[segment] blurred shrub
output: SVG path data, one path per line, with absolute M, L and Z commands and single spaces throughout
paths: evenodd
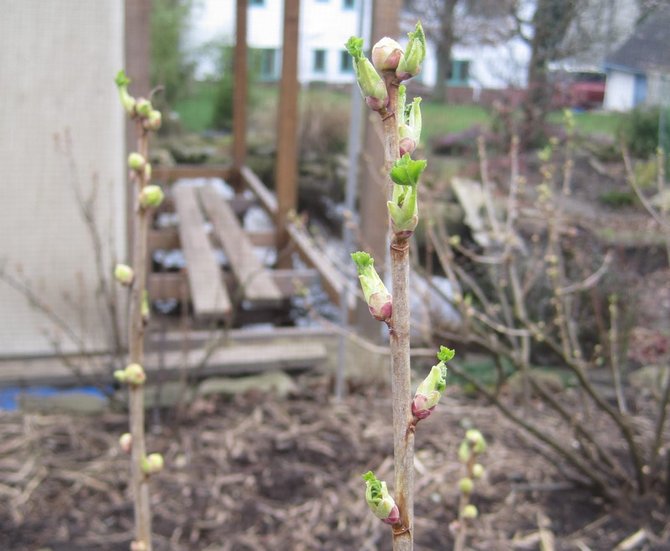
M 603 193 L 599 195 L 599 201 L 605 205 L 614 208 L 619 208 L 633 205 L 635 203 L 636 199 L 634 192 L 630 191 L 612 190 Z
M 633 157 L 646 159 L 655 154 L 658 146 L 659 132 L 659 118 L 660 112 L 658 108 L 636 108 L 626 115 L 619 130 L 619 138 L 627 147 Z
M 347 102 L 332 101 L 328 94 L 321 94 L 308 95 L 302 108 L 300 120 L 300 153 L 302 158 L 308 157 L 322 157 L 329 154 L 344 153 L 347 144 L 349 123 L 349 111 Z

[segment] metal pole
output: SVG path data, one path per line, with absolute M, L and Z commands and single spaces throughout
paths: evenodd
M 355 80 L 351 87 L 351 99 L 350 122 L 348 141 L 348 170 L 345 191 L 345 208 L 342 229 L 343 245 L 346 256 L 353 251 L 354 243 L 354 237 L 352 229 L 356 221 L 356 203 L 358 172 L 358 164 L 362 138 L 362 118 L 363 100 Z M 351 262 L 346 262 L 347 258 L 344 263 L 345 283 L 340 294 L 340 311 L 342 331 L 339 338 L 338 359 L 336 375 L 335 392 L 336 400 L 340 401 L 344 394 L 346 364 L 346 335 L 349 323 L 349 310 L 348 305 L 350 293 L 349 287 L 355 276 Z M 358 36 L 363 37 L 367 44 L 369 40 L 370 14 L 370 0 L 359 0 L 358 19 Z

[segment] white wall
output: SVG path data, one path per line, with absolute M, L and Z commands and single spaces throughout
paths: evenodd
M 72 184 L 72 177 L 67 158 L 56 150 L 54 136 L 69 130 L 81 193 L 86 197 L 91 195 L 95 175 L 98 182 L 96 217 L 104 239 L 105 273 L 111 273 L 109 242 L 114 242 L 118 257 L 122 255 L 125 242 L 124 183 L 124 124 L 113 81 L 115 73 L 123 65 L 123 3 L 119 0 L 0 0 L 0 66 L 2 89 L 0 108 L 0 133 L 3 145 L 0 149 L 0 266 L 20 280 L 29 279 L 42 301 L 86 339 L 87 345 L 93 348 L 104 348 L 107 325 L 96 307 L 96 279 L 90 237 L 80 216 Z M 0 355 L 50 353 L 53 349 L 45 332 L 56 338 L 63 337 L 45 317 L 30 307 L 24 298 L 0 279 Z M 63 344 L 71 350 L 73 345 L 65 337 Z
M 603 104 L 604 108 L 608 110 L 627 111 L 634 107 L 635 78 L 633 74 L 612 70 L 607 73 L 605 96 Z

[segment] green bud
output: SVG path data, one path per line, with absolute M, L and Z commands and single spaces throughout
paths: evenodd
M 404 53 L 398 64 L 396 71 L 396 77 L 401 81 L 406 80 L 416 75 L 420 72 L 422 63 L 426 54 L 426 45 L 424 32 L 420 22 L 417 22 L 414 32 L 408 33 L 409 41 Z
M 478 516 L 478 511 L 476 506 L 471 504 L 467 504 L 463 509 L 462 512 L 462 516 L 464 519 L 468 519 L 472 520 L 477 518 Z
M 120 283 L 125 286 L 129 286 L 132 284 L 134 276 L 134 271 L 130 266 L 123 264 L 117 264 L 114 270 L 114 276 L 116 280 Z
M 143 122 L 143 127 L 148 130 L 156 131 L 161 127 L 162 121 L 162 115 L 160 111 L 155 110 L 151 110 L 148 116 Z
M 362 47 L 363 41 L 361 38 L 351 37 L 346 44 L 346 47 L 353 59 L 353 63 L 358 85 L 365 100 L 367 105 L 372 109 L 376 111 L 384 109 L 388 104 L 388 94 L 385 83 L 372 64 L 363 54 Z
M 401 156 L 413 153 L 420 141 L 422 126 L 422 119 L 420 106 L 421 98 L 416 96 L 407 111 L 403 116 L 403 121 L 399 126 L 399 152 Z M 402 113 L 399 108 L 398 113 Z
M 145 372 L 143 368 L 140 364 L 136 363 L 128 364 L 124 370 L 124 376 L 122 381 L 134 386 L 138 386 L 143 384 L 146 380 L 146 376 Z
M 378 480 L 372 471 L 368 471 L 363 477 L 366 482 L 366 502 L 374 514 L 383 521 L 388 524 L 395 524 L 399 522 L 400 517 L 398 508 L 394 500 L 390 495 L 387 488 L 386 482 Z
M 372 316 L 377 320 L 386 322 L 387 324 L 391 322 L 392 314 L 392 298 L 380 277 L 374 267 L 374 260 L 368 253 L 360 251 L 350 254 L 355 263 L 366 303 Z
M 373 64 L 376 69 L 381 72 L 386 71 L 395 71 L 403 55 L 403 50 L 398 42 L 388 37 L 383 37 L 373 46 L 371 55 Z
M 476 454 L 480 454 L 486 451 L 487 444 L 482 434 L 479 430 L 475 429 L 469 429 L 466 433 L 465 439 L 469 444 L 472 448 L 472 451 Z
M 115 370 L 113 374 L 113 375 L 115 379 L 116 380 L 121 383 L 125 383 L 126 381 L 126 374 L 125 370 Z
M 164 467 L 164 460 L 163 456 L 159 453 L 153 453 L 149 455 L 142 459 L 141 468 L 146 475 L 150 475 L 159 473 Z
M 471 494 L 474 488 L 474 483 L 472 479 L 466 477 L 459 480 L 459 488 L 460 492 L 467 495 Z
M 458 453 L 459 461 L 464 464 L 469 462 L 472 456 L 472 451 L 469 444 L 466 440 L 463 440 L 459 446 Z
M 152 208 L 160 206 L 164 198 L 164 194 L 161 187 L 157 185 L 147 185 L 142 188 L 139 197 L 139 202 L 142 208 Z
M 131 152 L 128 157 L 128 166 L 131 170 L 139 172 L 144 169 L 146 162 L 145 158 L 141 154 L 136 152 Z
M 137 114 L 144 118 L 148 118 L 153 110 L 152 104 L 148 99 L 144 98 L 139 98 L 135 106 Z
M 479 479 L 484 475 L 485 471 L 485 470 L 482 464 L 478 463 L 477 463 L 473 465 L 472 470 L 472 475 L 475 479 Z
M 119 439 L 119 445 L 122 450 L 127 454 L 131 452 L 132 444 L 132 435 L 129 432 L 123 433 Z
M 438 403 L 446 387 L 447 368 L 444 362 L 440 359 L 439 363 L 431 368 L 429 375 L 421 382 L 417 389 L 411 405 L 413 415 L 418 419 L 424 419 L 430 415 Z M 453 358 L 453 352 L 445 347 L 440 348 L 452 352 L 452 356 L 449 359 Z M 447 355 L 440 352 L 438 358 L 442 355 L 446 358 Z
M 117 74 L 115 79 L 115 83 L 117 87 L 120 101 L 124 109 L 128 114 L 132 115 L 134 112 L 136 104 L 136 100 L 128 92 L 128 86 L 130 83 L 130 79 L 126 76 L 124 71 L 120 70 Z

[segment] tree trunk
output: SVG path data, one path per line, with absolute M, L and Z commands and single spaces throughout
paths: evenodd
M 522 134 L 526 141 L 525 146 L 536 145 L 544 139 L 545 135 L 546 118 L 551 108 L 553 91 L 549 77 L 548 62 L 561 58 L 560 47 L 569 26 L 575 15 L 578 0 L 538 0 L 532 22 L 534 30 L 534 34 L 531 43 L 531 57 L 528 69 L 528 96 L 524 106 L 524 130 Z
M 455 40 L 454 25 L 454 14 L 456 5 L 459 0 L 446 0 L 443 4 L 439 13 L 440 23 L 440 29 L 438 35 L 433 38 L 437 45 L 437 53 L 436 82 L 434 91 L 435 99 L 445 102 L 447 101 L 447 79 L 451 62 L 451 52 Z

